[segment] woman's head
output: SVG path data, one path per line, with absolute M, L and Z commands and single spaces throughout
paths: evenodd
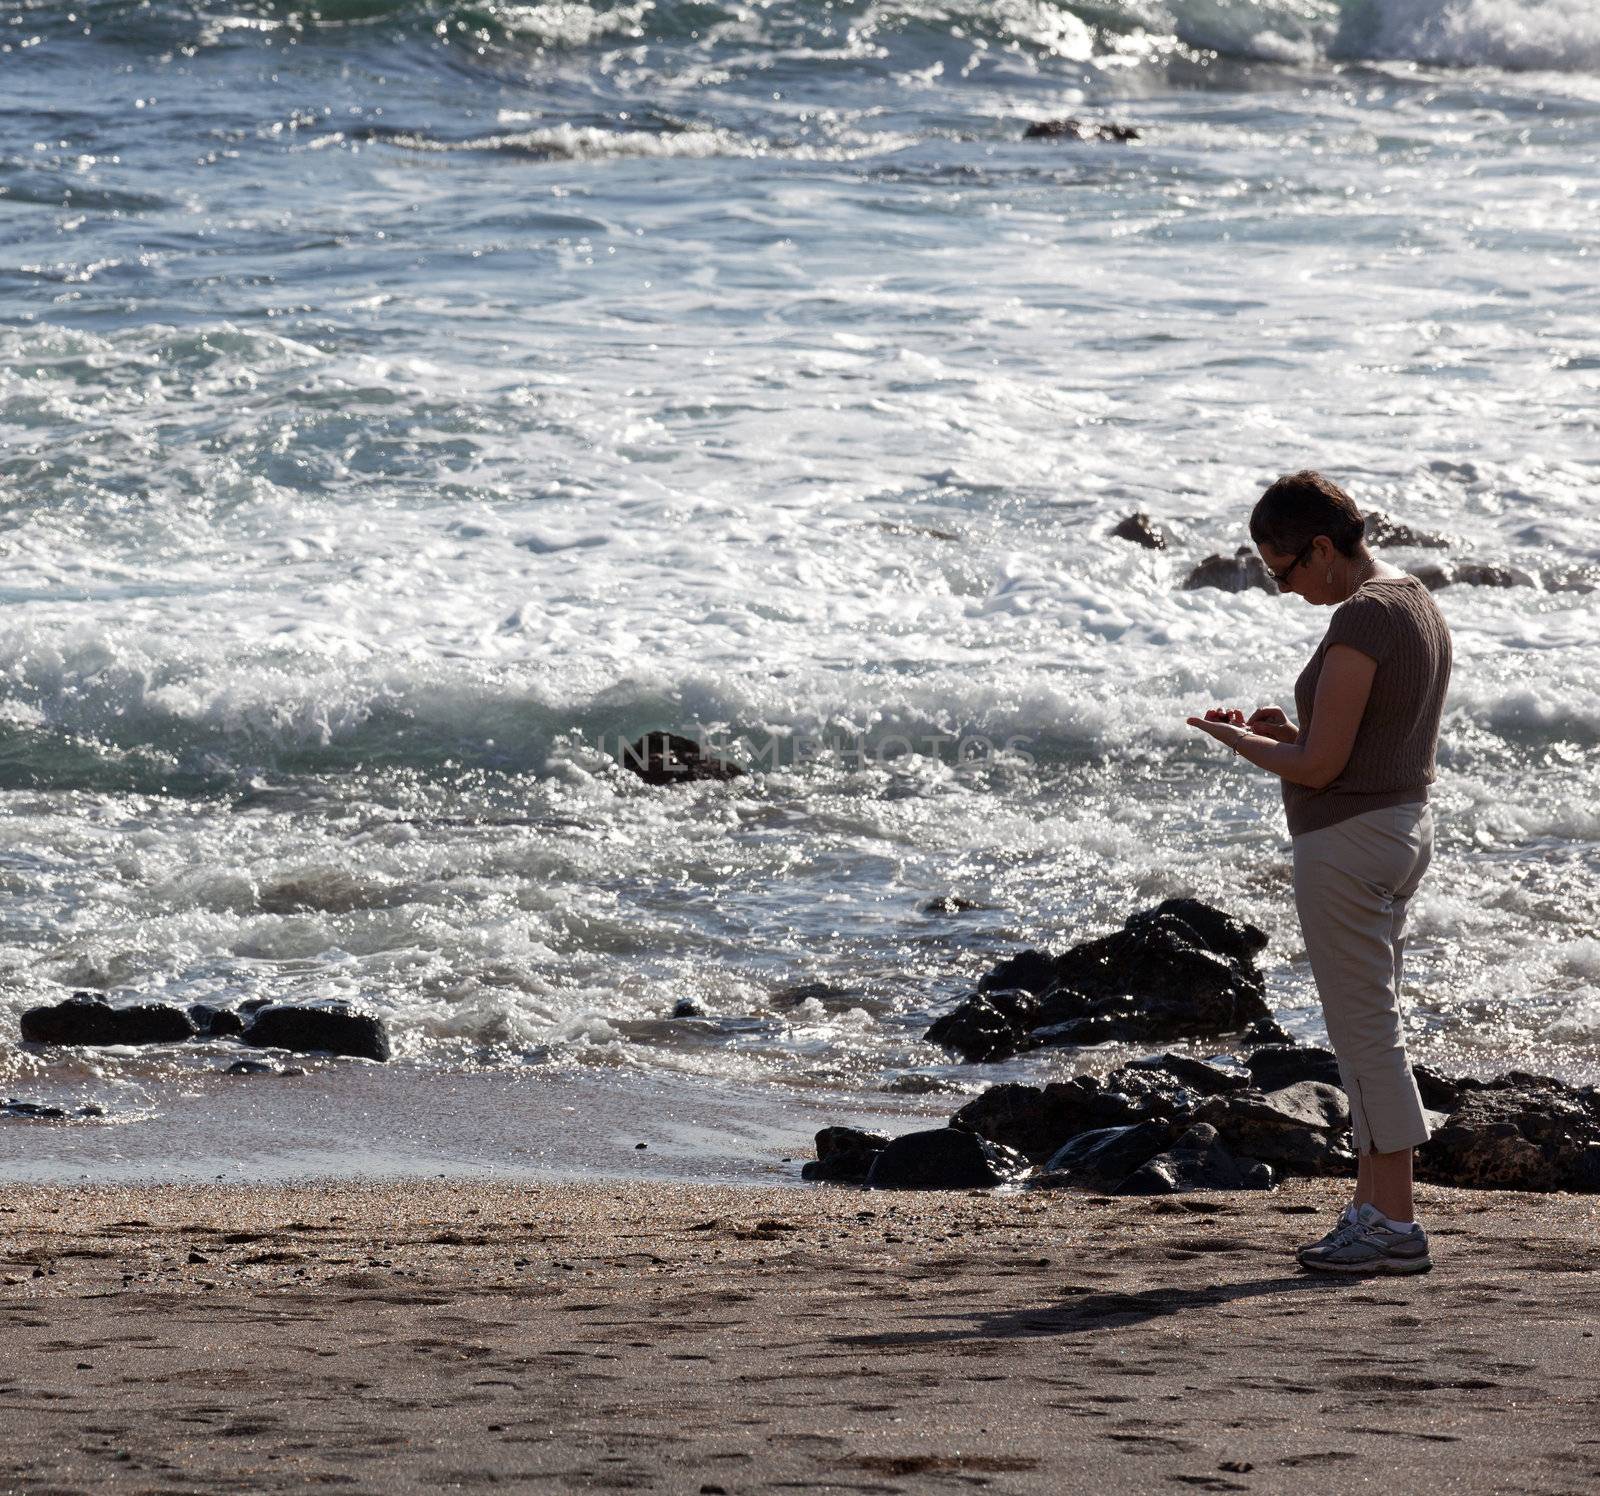
M 1281 477 L 1266 489 L 1253 509 L 1249 524 L 1251 537 L 1282 590 L 1300 590 L 1308 601 L 1325 601 L 1296 586 L 1296 572 L 1308 562 L 1319 562 L 1325 570 L 1337 560 L 1364 556 L 1365 519 L 1351 498 L 1336 484 L 1316 471 L 1307 470 Z
M 1252 511 L 1249 528 L 1252 539 L 1258 546 L 1264 544 L 1280 554 L 1295 554 L 1318 536 L 1326 536 L 1341 555 L 1353 556 L 1361 544 L 1365 530 L 1364 517 L 1351 498 L 1339 486 L 1316 471 L 1306 470 L 1279 478 L 1265 490 Z

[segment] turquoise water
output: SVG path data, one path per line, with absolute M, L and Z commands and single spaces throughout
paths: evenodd
M 1438 785 L 1440 856 L 1415 912 L 1413 1041 L 1444 1064 L 1600 1070 L 1600 666 L 1598 662 L 1596 167 L 1600 152 L 1600 24 L 1589 5 L 1479 0 L 1397 3 L 552 5 L 98 3 L 75 7 L 0 4 L 0 588 L 0 777 L 6 1014 L 87 986 L 120 998 L 355 997 L 386 1014 L 406 1068 L 583 1071 L 627 1087 L 694 1081 L 806 1115 L 820 1097 L 897 1097 L 1020 1071 L 952 1068 L 919 1033 L 1000 951 L 1079 939 L 1168 894 L 1199 892 L 1271 929 L 1273 998 L 1300 1032 L 1319 1022 L 1288 899 L 1286 845 L 1273 786 L 1190 738 L 1180 722 L 1196 706 L 1282 701 L 1326 620 L 1294 600 L 1181 589 L 1194 561 L 1239 544 L 1252 498 L 1278 471 L 1321 465 L 1368 506 L 1452 539 L 1447 556 L 1514 567 L 1527 585 L 1441 591 L 1459 651 Z M 127 1121 L 208 1089 L 216 1051 L 77 1059 L 0 1049 L 6 1093 L 99 1100 Z M 616 743 L 656 726 L 715 735 L 758 770 L 732 786 L 653 792 L 617 770 Z M 1028 122 L 1064 116 L 1138 127 L 1133 143 L 1021 140 Z M 1137 507 L 1169 529 L 1169 552 L 1144 552 L 1106 535 Z M 1049 1055 L 1034 1069 L 1104 1063 L 1108 1056 Z

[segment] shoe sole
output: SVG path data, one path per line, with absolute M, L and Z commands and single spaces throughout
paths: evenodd
M 1353 1275 L 1410 1275 L 1430 1272 L 1433 1265 L 1429 1257 L 1408 1259 L 1382 1258 L 1363 1263 L 1339 1263 L 1308 1261 L 1304 1258 L 1297 1259 L 1301 1267 L 1309 1271 Z

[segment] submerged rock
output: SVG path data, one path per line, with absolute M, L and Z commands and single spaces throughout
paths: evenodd
M 164 1004 L 136 1004 L 114 1008 L 99 994 L 76 993 L 66 1001 L 25 1011 L 20 1020 L 21 1038 L 26 1042 L 60 1045 L 102 1046 L 164 1043 L 184 1040 L 194 1036 L 195 1027 L 184 1011 Z
M 989 907 L 979 902 L 953 893 L 927 900 L 917 906 L 919 913 L 936 916 L 951 916 L 981 910 Z
M 1437 549 L 1449 548 L 1451 542 L 1447 537 L 1430 532 L 1420 531 L 1391 519 L 1379 512 L 1372 512 L 1365 517 L 1365 538 L 1368 545 L 1374 547 L 1403 547 Z
M 1537 578 L 1518 568 L 1468 561 L 1463 561 L 1450 565 L 1431 563 L 1409 568 L 1410 574 L 1416 577 L 1432 592 L 1454 585 L 1506 588 L 1538 586 Z
M 1185 591 L 1212 588 L 1237 593 L 1259 588 L 1276 594 L 1278 589 L 1265 565 L 1254 551 L 1242 546 L 1231 558 L 1220 555 L 1209 556 L 1193 568 L 1183 585 Z
M 105 1108 L 93 1102 L 71 1110 L 58 1104 L 37 1102 L 19 1098 L 8 1098 L 0 1108 L 0 1115 L 32 1120 L 64 1120 L 74 1118 L 99 1118 L 106 1115 Z
M 908 1133 L 890 1141 L 876 1157 L 865 1181 L 868 1189 L 986 1189 L 1017 1180 L 1028 1171 L 1026 1158 L 971 1131 L 950 1127 Z
M 1580 566 L 1544 571 L 1542 579 L 1546 590 L 1553 592 L 1568 592 L 1591 593 L 1600 588 L 1600 567 L 1589 564 Z
M 246 1043 L 259 1048 L 273 1047 L 302 1052 L 325 1052 L 382 1061 L 390 1059 L 391 1049 L 385 1029 L 377 1017 L 351 1010 L 347 1005 L 311 1006 L 280 1004 L 258 1009 L 240 1038 Z
M 744 776 L 746 771 L 737 765 L 705 755 L 700 743 L 683 735 L 654 731 L 645 735 L 625 748 L 620 757 L 621 765 L 652 786 L 667 786 L 700 781 L 725 781 Z
M 67 1110 L 54 1104 L 31 1102 L 23 1099 L 11 1098 L 6 1101 L 0 1111 L 4 1115 L 43 1120 L 52 1120 L 63 1119 L 68 1116 Z
M 1095 124 L 1069 117 L 1060 119 L 1030 123 L 1024 131 L 1022 139 L 1065 139 L 1124 143 L 1140 139 L 1140 132 L 1136 127 L 1112 123 Z
M 1111 536 L 1129 541 L 1149 549 L 1164 550 L 1167 546 L 1166 536 L 1159 526 L 1154 525 L 1147 514 L 1137 512 L 1120 521 L 1110 532 Z

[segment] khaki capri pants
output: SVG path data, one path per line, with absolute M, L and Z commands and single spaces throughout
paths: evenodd
M 1306 947 L 1344 1087 L 1349 1097 L 1357 1152 L 1392 1152 L 1425 1143 L 1430 1133 L 1404 1046 L 1399 1000 L 1407 906 L 1431 861 L 1433 838 L 1432 809 L 1424 802 L 1373 810 L 1292 838 L 1294 893 Z

